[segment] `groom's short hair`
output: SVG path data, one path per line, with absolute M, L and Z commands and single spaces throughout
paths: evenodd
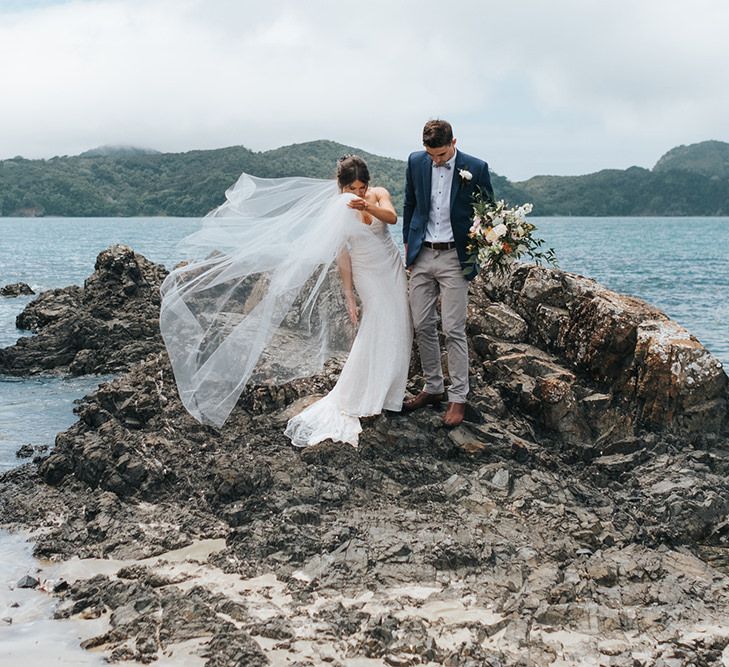
M 452 126 L 446 121 L 437 119 L 428 121 L 423 128 L 423 143 L 426 147 L 433 148 L 437 148 L 448 145 L 453 141 L 453 135 Z

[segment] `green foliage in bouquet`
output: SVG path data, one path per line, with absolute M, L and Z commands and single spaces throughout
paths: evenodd
M 510 264 L 523 256 L 527 256 L 538 264 L 544 262 L 557 267 L 556 255 L 552 248 L 543 249 L 544 240 L 533 236 L 536 226 L 527 221 L 526 217 L 532 210 L 532 204 L 526 203 L 518 207 L 508 208 L 503 199 L 493 203 L 480 188 L 474 193 L 472 225 L 468 235 L 468 254 L 467 263 L 464 269 L 464 275 L 469 275 L 475 266 L 479 266 L 485 270 L 502 274 L 507 271 Z

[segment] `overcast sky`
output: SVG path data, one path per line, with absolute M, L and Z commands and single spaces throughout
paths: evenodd
M 729 140 L 729 46 L 729 3 L 725 0 L 500 0 L 334 2 L 314 0 L 0 0 L 0 158 L 72 155 L 102 144 L 130 144 L 174 152 L 242 144 L 257 151 L 317 139 L 329 139 L 400 159 L 419 147 L 422 122 L 437 116 L 452 121 L 460 149 L 486 159 L 493 170 L 516 181 L 537 174 L 575 174 L 634 165 L 649 167 L 670 147 L 710 139 Z

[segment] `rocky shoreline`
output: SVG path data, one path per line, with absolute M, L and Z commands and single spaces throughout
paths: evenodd
M 9 374 L 113 372 L 124 373 L 86 398 L 77 410 L 79 422 L 58 435 L 52 451 L 0 477 L 0 524 L 36 530 L 36 555 L 48 560 L 103 559 L 119 567 L 58 586 L 58 617 L 108 617 L 107 630 L 84 643 L 114 660 L 147 663 L 167 655 L 192 655 L 205 665 L 567 665 L 729 665 L 729 379 L 719 363 L 688 332 L 643 301 L 613 293 L 587 278 L 549 269 L 521 265 L 504 281 L 474 281 L 469 316 L 473 389 L 465 424 L 446 430 L 433 409 L 406 416 L 390 413 L 364 420 L 360 448 L 328 442 L 299 452 L 281 433 L 287 417 L 334 383 L 339 369 L 332 363 L 322 375 L 276 387 L 254 387 L 245 393 L 222 431 L 198 424 L 181 406 L 156 324 L 159 285 L 166 272 L 129 249 L 117 245 L 102 253 L 86 286 L 41 294 L 18 319 L 38 334 L 0 352 L 0 372 Z M 194 553 L 182 561 L 170 556 L 187 547 Z M 410 390 L 419 389 L 418 369 L 414 363 Z

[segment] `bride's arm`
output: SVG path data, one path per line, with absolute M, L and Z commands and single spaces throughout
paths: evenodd
M 337 257 L 337 263 L 342 284 L 348 314 L 353 325 L 357 326 L 358 318 L 358 312 L 356 300 L 354 293 L 351 258 L 349 253 L 345 248 L 340 251 Z
M 390 192 L 383 187 L 375 187 L 375 192 L 379 206 L 367 208 L 368 212 L 387 224 L 395 224 L 397 221 L 397 214 L 391 199 Z
M 397 221 L 397 214 L 391 200 L 390 193 L 383 187 L 375 187 L 370 190 L 376 198 L 377 203 L 374 205 L 365 199 L 359 198 L 352 199 L 348 204 L 349 207 L 357 210 L 364 211 L 372 216 L 385 223 L 394 225 Z

